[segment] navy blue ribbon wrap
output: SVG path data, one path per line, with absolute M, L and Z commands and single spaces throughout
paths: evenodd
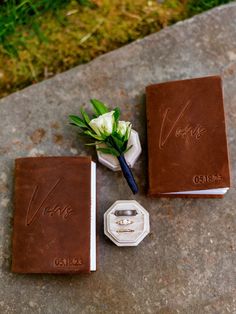
M 138 191 L 138 187 L 133 176 L 132 172 L 127 163 L 125 159 L 124 155 L 121 155 L 117 157 L 119 162 L 124 176 L 129 186 L 133 193 L 134 194 L 136 194 Z

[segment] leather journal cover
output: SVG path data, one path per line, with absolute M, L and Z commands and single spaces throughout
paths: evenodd
M 16 159 L 15 164 L 15 191 L 14 204 L 15 202 L 13 233 L 13 244 L 12 271 L 19 273 L 75 273 L 96 271 L 96 173 L 96 166 L 89 157 L 29 157 Z
M 149 195 L 153 196 L 184 197 L 182 196 L 199 197 L 223 197 L 230 185 L 230 178 L 224 114 L 221 79 L 218 75 L 200 78 L 175 81 L 151 85 L 146 88 L 147 102 L 146 108 L 147 114 L 148 154 L 149 191 Z

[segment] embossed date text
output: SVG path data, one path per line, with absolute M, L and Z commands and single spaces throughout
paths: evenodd
M 211 183 L 217 183 L 221 181 L 222 181 L 222 175 L 220 174 L 206 174 L 204 175 L 195 175 L 193 178 L 193 183 L 196 185 Z
M 64 268 L 65 267 L 78 267 L 84 264 L 82 258 L 72 257 L 58 257 L 54 259 L 54 267 Z

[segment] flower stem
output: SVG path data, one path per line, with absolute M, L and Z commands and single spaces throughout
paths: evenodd
M 123 174 L 127 182 L 133 193 L 134 194 L 136 194 L 138 191 L 138 187 L 133 176 L 132 172 L 127 163 L 123 154 L 121 154 L 121 155 L 117 157 L 119 161 Z

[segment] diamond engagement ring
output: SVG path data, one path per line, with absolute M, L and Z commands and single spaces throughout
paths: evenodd
M 113 213 L 117 216 L 136 216 L 137 214 L 137 210 L 130 209 L 128 210 L 117 210 Z
M 121 225 L 129 225 L 133 223 L 134 222 L 128 219 L 123 219 L 118 221 L 117 220 L 116 224 Z

